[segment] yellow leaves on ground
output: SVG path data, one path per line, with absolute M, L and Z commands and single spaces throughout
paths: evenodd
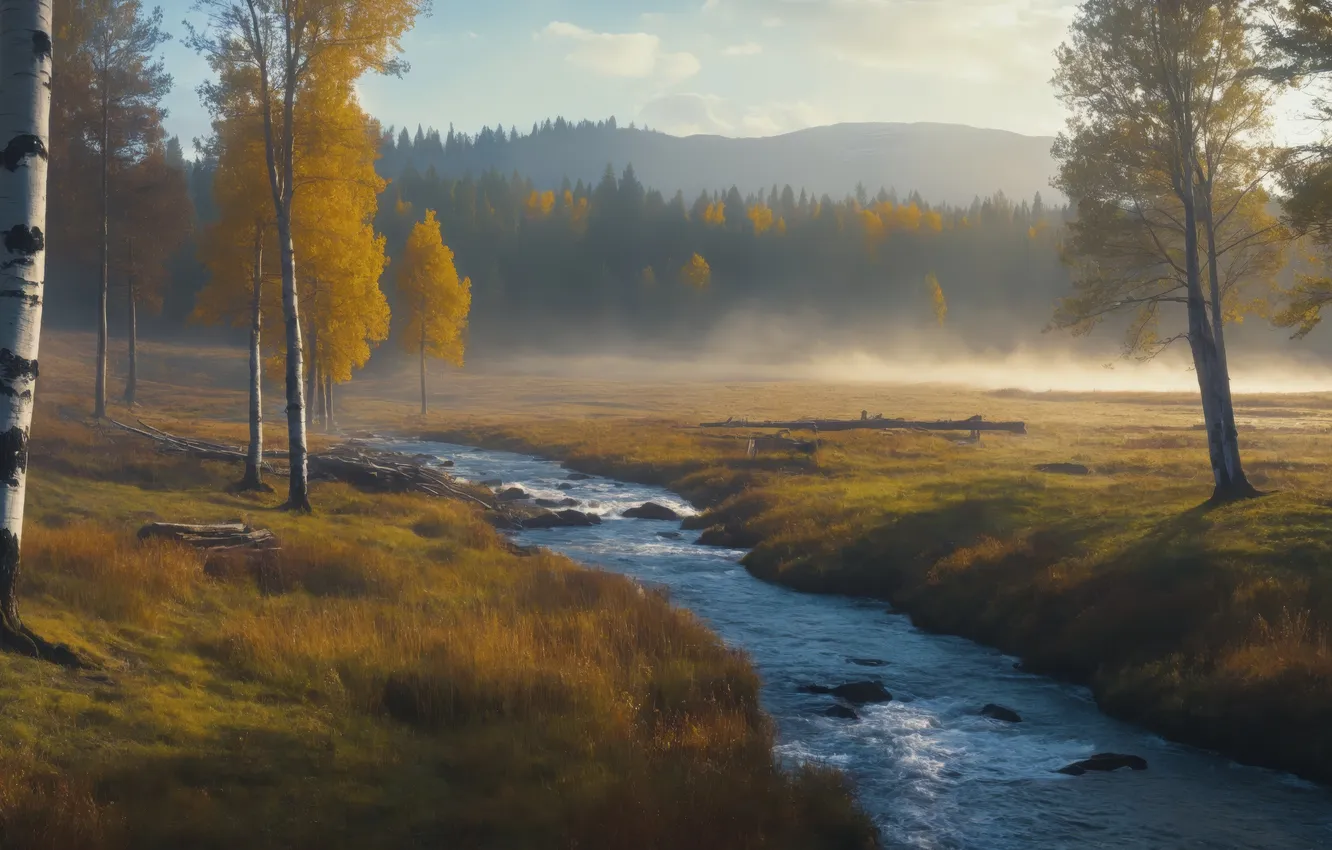
M 402 336 L 404 347 L 413 352 L 421 351 L 459 366 L 463 364 L 465 343 L 464 333 L 471 304 L 471 282 L 469 278 L 459 279 L 452 252 L 443 242 L 439 224 L 433 210 L 427 210 L 426 218 L 414 226 L 408 238 L 403 260 L 397 276 L 397 286 L 409 311 L 408 323 Z
M 705 258 L 695 252 L 688 263 L 682 267 L 680 274 L 683 282 L 700 290 L 707 288 L 711 278 L 711 269 Z

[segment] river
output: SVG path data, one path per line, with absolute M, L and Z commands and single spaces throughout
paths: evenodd
M 698 614 L 732 646 L 746 650 L 762 676 L 764 707 L 778 723 L 779 755 L 790 763 L 804 760 L 836 765 L 854 778 L 860 800 L 881 828 L 886 846 L 950 850 L 1034 850 L 1038 848 L 1235 848 L 1307 850 L 1332 847 L 1332 791 L 1282 773 L 1242 766 L 1214 754 L 1170 742 L 1101 714 L 1087 689 L 1016 671 L 1015 659 L 964 639 L 925 633 L 880 601 L 803 594 L 758 581 L 738 563 L 744 552 L 695 545 L 697 532 L 681 532 L 678 523 L 624 519 L 619 512 L 650 500 L 691 515 L 689 503 L 664 489 L 596 478 L 572 482 L 559 463 L 526 456 L 437 443 L 394 442 L 392 448 L 452 459 L 459 478 L 475 481 L 498 479 L 538 497 L 578 499 L 579 509 L 603 515 L 601 526 L 520 532 L 518 542 L 556 550 L 580 562 L 668 589 L 673 602 Z M 861 707 L 859 721 L 821 717 L 833 698 L 799 692 L 802 683 L 835 684 L 880 678 L 895 698 L 890 703 Z M 1054 772 L 1062 766 L 1105 750 L 1146 757 L 1149 770 L 1067 776 Z M 1009 724 L 978 715 L 987 702 L 1018 710 L 1024 722 Z

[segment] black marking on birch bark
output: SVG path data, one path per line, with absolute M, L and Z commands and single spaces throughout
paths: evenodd
M 31 400 L 32 396 L 32 392 L 30 389 L 19 392 L 15 390 L 12 386 L 8 384 L 0 383 L 0 396 L 17 399 Z
M 52 55 L 52 42 L 50 37 L 46 32 L 39 30 L 35 30 L 32 35 L 34 52 L 39 60 L 44 58 L 50 59 Z
M 32 257 L 21 257 L 9 260 L 0 265 L 0 270 L 7 271 L 17 267 L 30 267 L 34 265 L 34 261 Z
M 21 224 L 16 224 L 4 233 L 4 246 L 11 254 L 34 255 L 45 248 L 43 231 L 38 227 L 34 226 L 29 228 Z
M 31 293 L 20 290 L 11 289 L 9 290 L 0 290 L 0 298 L 14 298 L 22 300 L 32 306 L 36 306 L 41 303 L 41 296 L 36 293 Z M 1 268 L 8 268 L 10 264 L 6 263 L 0 267 Z
M 35 156 L 45 160 L 49 157 L 45 146 L 40 137 L 30 134 L 19 134 L 12 138 L 4 149 L 3 156 L 3 162 L 6 169 L 13 172 L 30 157 Z
M 38 361 L 34 359 L 30 360 L 18 356 L 8 349 L 0 349 L 0 380 L 12 381 L 21 379 L 36 380 L 39 374 Z
M 0 481 L 14 488 L 19 487 L 19 475 L 26 471 L 28 433 L 20 427 L 15 426 L 0 434 Z

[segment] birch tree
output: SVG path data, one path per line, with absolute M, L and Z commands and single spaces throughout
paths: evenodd
M 265 281 L 273 275 L 271 260 L 275 243 L 272 202 L 267 187 L 262 129 L 256 119 L 241 116 L 214 122 L 214 143 L 217 165 L 214 177 L 214 195 L 218 216 L 205 231 L 199 245 L 199 258 L 209 270 L 210 278 L 198 298 L 191 319 L 211 323 L 231 322 L 235 326 L 248 326 L 250 331 L 248 416 L 249 436 L 244 477 L 238 486 L 241 491 L 271 491 L 262 476 L 263 455 L 262 322 L 266 292 Z
M 252 103 L 263 125 L 267 177 L 273 205 L 282 280 L 283 314 L 285 324 L 286 390 L 290 474 L 287 509 L 309 511 L 303 351 L 295 249 L 292 233 L 292 207 L 296 187 L 294 161 L 298 95 L 313 77 L 327 74 L 351 82 L 370 71 L 401 73 L 400 40 L 427 6 L 427 0 L 196 0 L 194 8 L 207 20 L 204 29 L 191 29 L 190 44 L 207 58 L 219 81 L 204 87 L 205 98 L 216 111 L 236 101 L 220 88 L 244 80 L 252 89 Z
M 0 179 L 0 228 L 4 234 L 5 259 L 0 269 L 0 329 L 0 581 L 0 641 L 9 650 L 68 663 L 77 661 L 67 649 L 44 641 L 24 626 L 18 611 L 17 595 L 26 484 L 28 445 L 36 380 L 46 258 L 45 248 L 46 196 L 52 55 L 52 12 L 49 0 L 5 0 L 0 5 L 0 115 L 4 116 L 6 143 Z
M 409 235 L 397 278 L 397 288 L 408 311 L 408 319 L 401 336 L 403 347 L 419 355 L 420 373 L 420 410 L 423 417 L 427 412 L 426 360 L 428 356 L 441 359 L 459 366 L 463 363 L 465 344 L 464 334 L 471 303 L 471 282 L 469 278 L 459 279 L 452 251 L 443 244 L 439 223 L 433 210 L 427 210 L 425 219 L 415 224 Z
M 1284 151 L 1281 173 L 1284 218 L 1321 260 L 1324 268 L 1297 275 L 1295 285 L 1285 294 L 1286 302 L 1274 318 L 1276 325 L 1293 329 L 1295 338 L 1304 338 L 1321 322 L 1323 309 L 1332 301 L 1332 278 L 1326 270 L 1327 259 L 1332 250 L 1332 136 L 1327 129 L 1332 123 L 1332 4 L 1324 0 L 1292 0 L 1274 5 L 1275 13 L 1264 28 L 1265 43 L 1272 51 L 1269 77 L 1282 83 L 1300 83 L 1302 92 L 1312 97 L 1315 114 L 1323 129 L 1323 136 L 1315 142 Z
M 1245 7 L 1238 1 L 1170 0 L 1088 0 L 1080 6 L 1067 43 L 1060 48 L 1054 85 L 1071 114 L 1054 147 L 1059 186 L 1078 206 L 1065 243 L 1076 291 L 1058 306 L 1054 324 L 1084 334 L 1116 312 L 1130 313 L 1126 352 L 1150 357 L 1175 340 L 1188 341 L 1198 382 L 1214 480 L 1214 500 L 1255 495 L 1242 466 L 1223 336 L 1226 319 L 1239 311 L 1250 286 L 1268 285 L 1282 262 L 1282 229 L 1266 213 L 1262 180 L 1269 173 L 1272 150 L 1265 140 L 1269 102 L 1262 79 L 1255 73 L 1255 53 Z M 1183 329 L 1162 335 L 1161 322 L 1183 318 Z

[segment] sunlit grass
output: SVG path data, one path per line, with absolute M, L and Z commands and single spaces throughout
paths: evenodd
M 75 671 L 0 654 L 0 843 L 7 848 L 348 847 L 788 848 L 873 846 L 875 834 L 838 773 L 811 768 L 788 774 L 775 766 L 771 725 L 758 706 L 758 679 L 744 655 L 727 648 L 695 618 L 624 578 L 585 570 L 560 557 L 518 554 L 470 506 L 423 497 L 365 494 L 343 484 L 315 483 L 313 517 L 276 511 L 280 497 L 230 494 L 238 467 L 161 454 L 148 442 L 82 421 L 78 383 L 63 383 L 53 366 L 34 426 L 21 604 L 26 623 L 48 638 L 68 642 L 97 667 Z M 137 541 L 139 524 L 155 521 L 245 521 L 275 530 L 283 549 L 273 557 L 205 556 L 171 543 Z M 174 425 L 188 433 L 234 434 L 237 423 L 204 418 Z M 215 400 L 180 390 L 182 408 L 209 409 Z
M 979 445 L 939 434 L 854 432 L 825 434 L 816 458 L 774 453 L 747 459 L 743 441 L 667 419 L 602 420 L 440 416 L 442 438 L 543 453 L 567 459 L 572 467 L 672 486 L 709 510 L 691 523 L 713 540 L 754 547 L 744 563 L 758 576 L 808 591 L 866 594 L 890 599 L 923 625 L 980 639 L 1023 656 L 1029 668 L 1088 680 L 1108 709 L 1190 741 L 1223 748 L 1243 758 L 1332 780 L 1332 732 L 1322 720 L 1332 708 L 1332 501 L 1332 423 L 1322 396 L 1260 397 L 1244 401 L 1240 413 L 1277 426 L 1248 428 L 1242 435 L 1250 477 L 1268 496 L 1238 504 L 1206 505 L 1211 488 L 1204 435 L 1195 428 L 1196 411 L 1181 397 L 1143 395 L 976 393 L 967 402 L 1029 421 L 1029 436 L 985 436 Z M 730 393 L 768 407 L 798 403 L 794 388 Z M 928 416 L 944 412 L 948 394 L 908 388 L 902 392 Z M 1036 465 L 1053 462 L 1086 464 L 1090 476 L 1041 473 Z

